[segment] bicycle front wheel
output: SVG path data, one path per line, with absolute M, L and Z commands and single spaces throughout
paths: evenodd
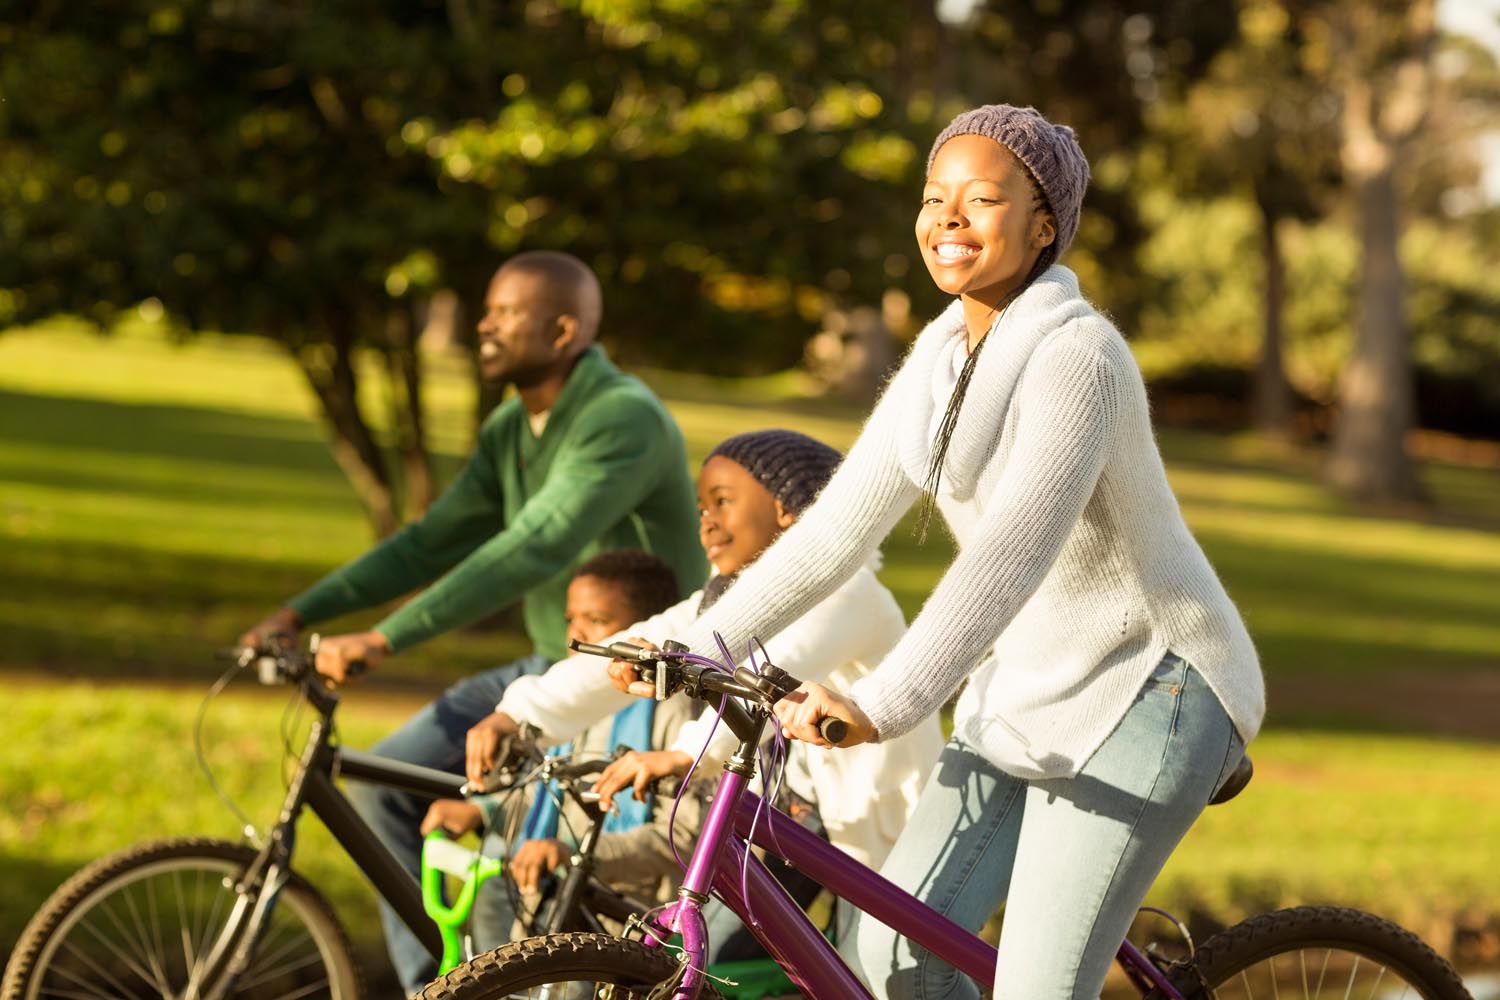
M 128 997 L 181 997 L 197 992 L 187 988 L 202 975 L 207 958 L 235 903 L 234 883 L 256 855 L 249 847 L 208 839 L 177 839 L 143 844 L 92 863 L 65 882 L 41 908 L 22 933 L 0 983 L 0 1000 L 79 1000 Z M 357 1000 L 362 989 L 347 936 L 326 901 L 295 873 L 282 890 L 249 966 L 229 995 L 240 1000 L 289 1000 L 310 997 Z
M 1259 915 L 1209 938 L 1198 950 L 1195 963 L 1200 979 L 1188 972 L 1177 981 L 1185 997 L 1219 1000 L 1309 1000 L 1316 997 L 1374 997 L 1392 1000 L 1472 1000 L 1453 967 L 1413 934 L 1391 922 L 1362 911 L 1332 907 L 1301 907 Z
M 566 933 L 525 939 L 475 957 L 432 983 L 418 995 L 419 1000 L 597 1000 L 655 1000 L 669 997 L 680 971 L 679 963 L 664 948 L 650 949 L 637 942 L 594 933 Z M 700 1000 L 720 1000 L 720 994 L 706 983 L 700 994 Z

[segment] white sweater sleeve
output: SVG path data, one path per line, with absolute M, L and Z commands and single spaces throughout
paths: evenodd
M 740 654 L 753 636 L 767 643 L 809 612 L 872 558 L 878 546 L 920 493 L 901 467 L 896 450 L 899 402 L 907 389 L 898 376 L 885 394 L 850 451 L 816 501 L 799 518 L 766 552 L 743 572 L 732 588 L 679 639 L 697 653 L 720 656 L 713 634 L 720 632 L 732 653 Z
M 1120 373 L 1099 349 L 1068 336 L 1068 329 L 1037 350 L 1018 389 L 1018 430 L 985 516 L 935 588 L 906 635 L 876 671 L 855 684 L 851 694 L 885 739 L 903 734 L 942 705 L 1045 578 L 1092 495 L 1111 449 L 1121 403 Z
M 872 568 L 866 565 L 824 600 L 775 636 L 765 647 L 771 661 L 801 680 L 826 681 L 835 670 L 851 662 L 877 663 L 888 653 L 904 628 L 904 620 L 893 596 L 877 579 Z M 718 713 L 717 706 L 711 706 L 697 719 L 684 724 L 671 748 L 694 756 L 709 743 L 703 760 L 719 764 L 728 759 L 738 744 L 736 739 L 722 723 L 713 729 Z M 726 593 L 726 597 L 744 583 L 742 578 Z
M 549 742 L 566 742 L 594 723 L 628 706 L 635 698 L 614 688 L 606 672 L 607 661 L 598 656 L 578 654 L 556 662 L 543 674 L 517 678 L 508 686 L 496 708 L 519 722 L 529 723 L 539 728 Z M 693 621 L 702 593 L 695 593 L 667 610 L 642 622 L 635 624 L 604 640 L 604 645 L 633 635 L 673 638 Z

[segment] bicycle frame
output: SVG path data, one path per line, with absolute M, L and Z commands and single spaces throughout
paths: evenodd
M 676 900 L 645 925 L 645 946 L 658 949 L 673 934 L 681 934 L 685 961 L 671 1000 L 695 1000 L 705 978 L 707 943 L 702 911 L 711 891 L 717 893 L 809 1000 L 871 999 L 870 992 L 745 844 L 754 844 L 810 876 L 835 895 L 985 985 L 993 981 L 998 955 L 994 947 L 842 853 L 749 791 L 758 746 L 768 720 L 768 706 L 797 684 L 794 679 L 767 663 L 758 676 L 742 668 L 731 674 L 681 665 L 677 682 L 667 680 L 668 663 L 655 665 L 656 697 L 666 697 L 675 686 L 695 694 L 720 693 L 721 719 L 739 739 L 739 749 L 727 763 Z M 1168 1000 L 1183 1000 L 1165 974 L 1130 942 L 1123 942 L 1115 959 L 1143 995 L 1155 989 Z M 572 648 L 618 656 L 616 650 L 575 644 Z
M 378 892 L 436 960 L 441 958 L 443 946 L 440 930 L 424 911 L 419 883 L 395 858 L 336 785 L 337 776 L 435 797 L 459 797 L 465 777 L 334 745 L 331 718 L 339 697 L 320 688 L 316 681 L 302 682 L 303 694 L 317 711 L 278 817 L 255 860 L 235 884 L 236 903 L 188 995 L 200 995 L 208 1000 L 224 996 L 247 966 L 279 894 L 289 875 L 298 819 L 305 807 L 316 814 Z
M 734 911 L 810 1000 L 872 1000 L 870 992 L 745 844 L 752 843 L 817 879 L 824 887 L 984 985 L 994 980 L 997 949 L 810 832 L 747 789 L 758 731 L 728 764 L 688 868 L 678 900 L 661 912 L 645 939 L 647 947 L 659 947 L 670 934 L 680 932 L 688 961 L 672 1000 L 696 1000 L 705 976 L 707 943 L 701 911 L 711 889 Z M 1184 999 L 1148 957 L 1128 942 L 1123 942 L 1115 960 L 1143 995 L 1154 988 L 1166 1000 Z M 725 717 L 739 735 L 746 731 L 738 712 L 726 711 Z

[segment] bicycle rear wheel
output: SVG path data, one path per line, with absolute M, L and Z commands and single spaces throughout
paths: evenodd
M 45 903 L 23 931 L 0 983 L 0 1000 L 46 1000 L 52 998 L 180 997 L 202 966 L 236 900 L 232 884 L 256 856 L 249 847 L 206 839 L 175 839 L 139 845 L 90 864 L 65 882 Z M 229 996 L 242 1000 L 288 1000 L 310 997 L 357 1000 L 362 988 L 346 934 L 325 899 L 295 873 L 280 894 L 252 961 Z
M 427 986 L 419 995 L 420 1000 L 620 1000 L 653 1000 L 669 996 L 681 966 L 665 949 L 648 949 L 638 942 L 592 933 L 564 933 L 525 939 L 477 956 Z M 707 984 L 700 993 L 701 1000 L 720 1000 L 720 994 Z
M 1372 997 L 1384 1000 L 1472 1000 L 1453 967 L 1416 936 L 1389 921 L 1361 911 L 1332 907 L 1301 907 L 1255 916 L 1208 939 L 1198 950 L 1195 963 L 1202 982 L 1189 971 L 1176 977 L 1179 988 L 1190 1000 L 1208 996 L 1218 1000 L 1308 1000 L 1315 997 Z

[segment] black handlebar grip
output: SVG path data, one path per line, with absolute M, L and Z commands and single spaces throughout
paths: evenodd
M 836 745 L 842 742 L 848 733 L 848 725 L 844 720 L 830 717 L 826 717 L 818 722 L 818 729 L 821 736 L 830 743 Z

